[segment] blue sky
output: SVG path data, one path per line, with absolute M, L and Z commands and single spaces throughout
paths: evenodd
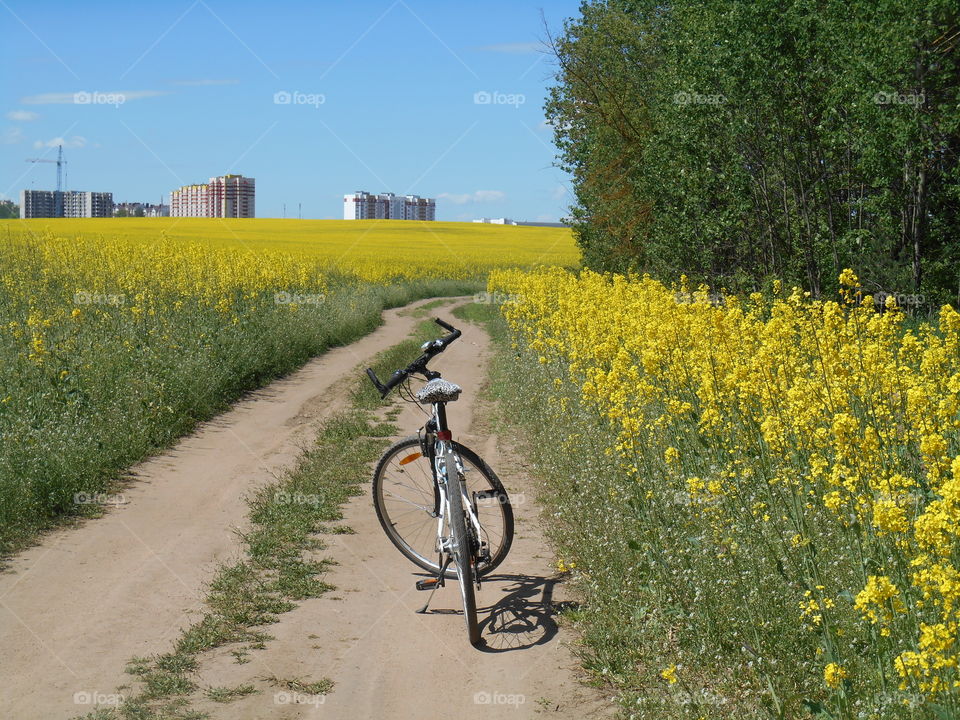
M 63 140 L 70 189 L 111 191 L 115 201 L 156 202 L 176 187 L 232 171 L 257 178 L 257 217 L 282 217 L 296 217 L 299 202 L 304 218 L 342 218 L 342 195 L 360 189 L 438 197 L 438 220 L 467 220 L 480 216 L 552 221 L 564 216 L 571 201 L 568 177 L 556 167 L 551 130 L 544 124 L 543 101 L 555 68 L 543 49 L 543 14 L 552 33 L 577 12 L 577 0 L 438 2 L 411 0 L 352 2 L 231 2 L 208 0 L 156 3 L 0 0 L 4 39 L 0 49 L 0 196 L 18 200 L 21 188 L 54 189 L 56 166 L 24 162 L 31 157 L 56 158 L 56 144 Z

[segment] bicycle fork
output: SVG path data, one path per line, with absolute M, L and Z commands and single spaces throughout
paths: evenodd
M 434 469 L 438 481 L 440 514 L 437 519 L 437 549 L 440 556 L 440 566 L 436 577 L 416 581 L 417 590 L 431 590 L 424 606 L 415 612 L 425 614 L 436 590 L 445 585 L 445 574 L 454 556 L 455 540 L 450 534 L 448 492 L 460 492 L 462 504 L 467 510 L 471 525 L 479 533 L 479 524 L 471 505 L 461 486 L 462 469 L 451 446 L 445 441 L 439 441 L 435 444 Z M 450 488 L 451 480 L 450 468 L 453 468 L 456 486 L 454 490 Z M 446 520 L 448 533 L 444 536 L 444 524 Z M 475 580 L 479 586 L 479 577 Z

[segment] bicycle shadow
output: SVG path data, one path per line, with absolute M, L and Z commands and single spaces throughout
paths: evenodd
M 557 634 L 558 627 L 555 618 L 558 613 L 566 609 L 579 607 L 574 601 L 553 601 L 554 588 L 561 578 L 520 575 L 494 574 L 484 577 L 484 588 L 498 587 L 505 595 L 492 605 L 478 609 L 481 630 L 485 643 L 478 647 L 480 651 L 494 653 L 522 650 L 547 643 Z

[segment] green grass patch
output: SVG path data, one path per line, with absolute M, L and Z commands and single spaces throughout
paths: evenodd
M 123 470 L 171 444 L 202 422 L 221 412 L 242 395 L 292 371 L 332 347 L 350 343 L 381 325 L 381 311 L 420 299 L 473 293 L 482 281 L 422 280 L 381 287 L 346 277 L 329 276 L 326 288 L 302 288 L 297 292 L 322 294 L 322 305 L 305 305 L 294 312 L 271 297 L 255 300 L 237 296 L 228 313 L 181 296 L 156 298 L 156 314 L 132 315 L 133 296 L 113 303 L 74 306 L 73 289 L 46 281 L 44 313 L 32 309 L 35 298 L 17 296 L 0 282 L 0 558 L 26 546 L 41 532 L 72 518 L 95 517 L 121 497 Z
M 257 691 L 254 685 L 250 684 L 245 684 L 235 687 L 212 687 L 205 690 L 205 696 L 212 701 L 220 703 L 230 703 L 237 699 L 256 693 Z

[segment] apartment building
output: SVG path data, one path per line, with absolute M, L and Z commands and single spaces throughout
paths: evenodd
M 170 207 L 170 217 L 202 217 L 255 218 L 255 179 L 237 175 L 228 175 L 211 178 L 208 184 L 187 185 L 171 192 Z
M 24 219 L 33 218 L 60 218 L 111 217 L 113 212 L 113 198 L 111 192 L 21 190 L 20 217 Z
M 359 190 L 352 194 L 344 195 L 344 219 L 349 220 L 372 219 L 393 219 L 434 221 L 436 200 L 431 198 L 421 198 L 415 195 L 398 196 L 393 193 L 373 194 Z
M 113 203 L 112 193 L 76 191 L 68 191 L 63 193 L 63 207 L 64 217 L 71 218 L 96 217 L 112 217 Z

